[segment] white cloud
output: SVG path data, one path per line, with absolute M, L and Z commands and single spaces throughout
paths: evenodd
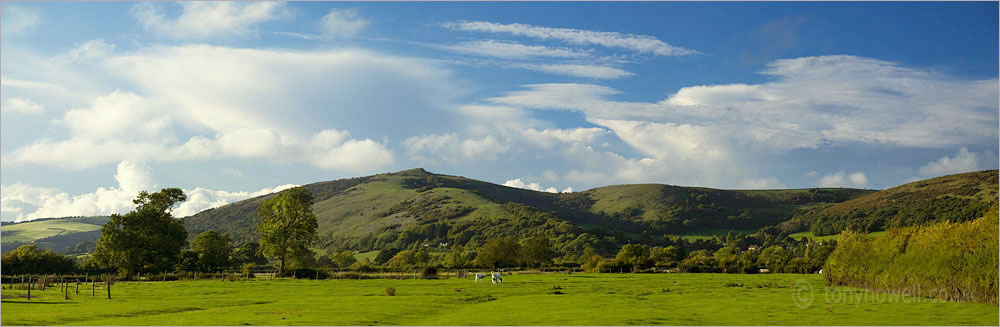
M 502 154 L 508 151 L 510 147 L 490 134 L 480 138 L 461 138 L 455 133 L 447 134 L 432 134 L 409 137 L 402 144 L 413 161 L 438 164 L 440 159 L 447 163 L 464 163 L 480 161 L 494 161 Z
M 864 188 L 868 183 L 867 177 L 862 172 L 857 172 L 846 175 L 844 171 L 839 171 L 835 173 L 827 175 L 819 179 L 818 182 L 819 187 L 837 187 L 860 188 Z
M 645 54 L 649 54 L 661 56 L 679 56 L 696 54 L 696 51 L 680 47 L 673 46 L 651 36 L 564 28 L 556 28 L 519 24 L 504 24 L 478 21 L 444 22 L 443 27 L 455 30 L 478 32 L 509 34 L 515 36 L 522 36 L 545 40 L 557 40 L 577 45 L 598 45 L 606 47 L 623 49 Z
M 534 129 L 527 129 L 522 131 L 522 136 L 529 142 L 537 145 L 543 148 L 551 148 L 558 143 L 582 143 L 589 144 L 594 142 L 599 138 L 609 135 L 610 131 L 600 128 L 596 127 L 592 128 L 556 129 L 546 129 L 541 131 Z
M 658 103 L 626 102 L 610 100 L 621 92 L 606 86 L 582 84 L 527 84 L 526 89 L 487 99 L 495 103 L 536 109 L 580 111 L 590 120 L 625 120 L 682 126 L 706 130 L 733 144 L 751 145 L 764 150 L 781 151 L 792 149 L 811 148 L 832 144 L 861 143 L 906 147 L 939 147 L 995 140 L 997 136 L 998 80 L 957 80 L 948 76 L 900 66 L 894 63 L 852 56 L 829 56 L 776 60 L 762 73 L 776 77 L 774 81 L 755 85 L 735 84 L 685 87 Z M 951 126 L 964 126 L 958 130 Z
M 352 37 L 358 34 L 370 24 L 370 21 L 360 16 L 358 10 L 353 9 L 331 9 L 321 20 L 321 25 L 322 33 L 329 37 Z
M 561 192 L 558 191 L 557 188 L 553 187 L 543 188 L 540 183 L 534 182 L 530 182 L 526 183 L 519 178 L 515 178 L 517 179 L 508 180 L 502 185 L 515 188 L 520 188 L 542 192 L 555 193 L 568 193 L 572 192 L 572 188 L 568 187 Z
M 38 12 L 31 9 L 10 5 L 9 2 L 4 4 L 3 9 L 3 16 L 0 25 L 4 36 L 24 36 L 38 26 L 42 20 Z
M 45 112 L 45 108 L 31 99 L 22 97 L 13 97 L 8 99 L 2 108 L 2 112 L 12 113 L 12 112 L 28 114 L 41 114 Z
M 804 174 L 804 176 L 813 177 L 818 175 L 818 172 L 814 170 L 813 170 Z
M 72 49 L 65 54 L 64 55 L 69 62 L 83 62 L 93 60 L 105 59 L 106 58 L 113 54 L 116 46 L 101 39 L 96 39 L 84 43 Z
M 269 188 L 265 188 L 258 191 L 252 192 L 245 191 L 233 192 L 214 190 L 198 187 L 192 190 L 184 190 L 187 200 L 179 204 L 177 208 L 172 211 L 172 215 L 176 217 L 185 217 L 193 215 L 205 210 L 220 207 L 227 204 L 263 195 L 279 192 L 283 190 L 298 186 L 294 184 L 287 184 Z
M 555 48 L 537 45 L 526 45 L 514 42 L 490 40 L 480 40 L 474 41 L 462 42 L 454 45 L 440 46 L 444 49 L 461 53 L 483 56 L 495 57 L 508 59 L 545 57 L 552 58 L 584 58 L 592 55 L 588 52 L 566 48 Z
M 621 69 L 611 67 L 592 65 L 570 64 L 511 64 L 510 67 L 532 70 L 556 74 L 587 78 L 604 79 L 617 79 L 635 76 L 635 74 Z
M 780 182 L 777 178 L 772 176 L 772 177 L 761 178 L 757 179 L 745 179 L 740 182 L 739 187 L 742 189 L 781 189 L 786 188 L 785 184 Z
M 374 172 L 396 162 L 386 140 L 423 134 L 454 122 L 440 119 L 441 114 L 454 114 L 452 101 L 463 94 L 463 88 L 450 82 L 451 72 L 425 60 L 387 56 L 362 50 L 308 51 L 273 49 L 261 50 L 191 45 L 171 47 L 155 46 L 97 61 L 103 72 L 136 84 L 135 91 L 117 91 L 92 98 L 89 104 L 66 113 L 56 127 L 65 127 L 69 137 L 39 139 L 4 153 L 3 164 L 44 164 L 65 168 L 82 169 L 123 160 L 158 161 L 177 161 L 213 158 L 256 158 L 279 162 L 305 162 L 321 168 L 358 173 Z M 369 131 L 376 127 L 387 134 L 353 138 L 339 125 Z M 56 89 L 58 85 L 35 82 L 13 81 L 40 90 Z M 470 152 L 490 144 L 465 143 L 465 151 Z M 392 96 L 385 96 L 386 87 L 394 90 Z M 399 119 L 388 122 L 383 118 L 390 115 Z M 9 85 L 5 75 L 5 92 Z
M 919 168 L 920 175 L 927 177 L 934 177 L 969 172 L 979 169 L 981 159 L 979 154 L 969 151 L 966 147 L 962 147 L 954 157 L 950 157 L 946 156 L 925 165 Z
M 131 10 L 132 15 L 145 29 L 171 38 L 180 39 L 190 38 L 197 39 L 206 39 L 219 37 L 244 36 L 254 33 L 257 27 L 266 22 L 291 17 L 292 13 L 283 2 L 251 2 L 245 3 L 226 1 L 213 2 L 209 1 L 195 1 L 193 2 L 179 2 L 180 12 L 176 17 L 168 17 L 164 12 L 163 4 L 153 3 L 142 3 L 134 5 Z
M 42 218 L 89 215 L 102 215 L 119 214 L 134 210 L 135 205 L 132 201 L 140 191 L 154 192 L 158 190 L 150 169 L 144 165 L 134 162 L 124 161 L 118 164 L 115 179 L 118 185 L 114 187 L 100 187 L 93 192 L 75 195 L 71 195 L 54 188 L 37 187 L 22 183 L 2 186 L 0 205 L 0 215 L 5 221 L 10 220 L 21 221 Z M 251 192 L 244 191 L 234 192 L 220 191 L 197 187 L 192 190 L 183 190 L 189 198 L 172 211 L 174 217 L 185 217 L 207 209 L 213 208 L 244 199 L 280 191 L 297 185 L 288 184 Z

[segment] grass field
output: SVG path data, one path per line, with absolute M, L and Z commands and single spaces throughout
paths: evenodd
M 757 232 L 758 229 L 708 229 L 706 230 L 696 231 L 678 234 L 677 236 L 692 241 L 702 239 L 711 239 L 715 236 L 720 236 L 725 238 L 731 230 L 735 234 L 736 233 L 751 234 Z
M 950 302 L 869 292 L 845 288 L 825 289 L 820 275 L 630 274 L 546 274 L 505 276 L 503 285 L 477 284 L 470 279 L 411 280 L 287 280 L 236 282 L 205 281 L 122 283 L 112 286 L 112 301 L 99 289 L 96 297 L 91 297 L 89 286 L 81 287 L 81 293 L 65 301 L 56 286 L 43 292 L 34 291 L 30 302 L 16 296 L 26 291 L 3 289 L 2 325 L 998 325 L 998 311 L 995 305 Z M 395 296 L 387 296 L 384 289 L 395 286 Z
M 2 227 L 4 243 L 13 242 L 30 242 L 44 238 L 72 233 L 86 232 L 99 230 L 103 226 L 99 225 L 81 222 L 70 219 L 57 219 L 35 222 L 29 222 L 5 226 Z
M 809 238 L 814 241 L 825 242 L 823 241 L 836 240 L 840 235 L 838 234 L 822 236 L 816 236 L 811 232 L 800 232 L 798 233 L 790 234 L 789 236 L 797 240 L 803 237 Z M 875 236 L 880 235 L 886 233 L 883 231 L 875 231 L 877 232 L 872 232 L 867 235 L 871 236 Z

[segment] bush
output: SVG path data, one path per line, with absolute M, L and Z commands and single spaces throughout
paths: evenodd
M 389 296 L 395 296 L 395 288 L 393 287 L 387 287 L 385 290 L 386 295 Z
M 285 271 L 283 276 L 295 276 L 295 278 L 304 279 L 328 279 L 329 275 L 326 270 L 322 269 L 304 268 L 298 268 L 291 270 Z
M 438 277 L 438 268 L 434 266 L 426 266 L 422 271 L 420 275 L 422 279 L 437 279 Z
M 997 210 L 994 206 L 984 217 L 972 222 L 952 223 L 942 223 L 926 227 L 909 227 L 890 230 L 882 236 L 872 237 L 852 232 L 845 232 L 840 238 L 838 247 L 829 257 L 824 270 L 824 277 L 831 285 L 843 285 L 922 296 L 931 296 L 949 300 L 968 301 L 998 304 L 998 229 Z

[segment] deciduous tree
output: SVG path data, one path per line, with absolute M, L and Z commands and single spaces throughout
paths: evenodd
M 311 254 L 308 247 L 317 240 L 316 230 L 318 226 L 317 220 L 312 211 L 313 197 L 309 191 L 302 187 L 296 187 L 284 191 L 269 199 L 262 202 L 258 208 L 259 221 L 258 231 L 261 235 L 261 246 L 264 254 L 278 257 L 280 261 L 278 273 L 283 274 L 287 259 L 300 257 Z

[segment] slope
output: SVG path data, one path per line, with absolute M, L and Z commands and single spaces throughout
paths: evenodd
M 19 246 L 27 244 L 35 244 L 42 248 L 51 249 L 57 252 L 82 252 L 86 250 L 74 251 L 74 246 L 81 242 L 95 240 L 99 237 L 101 226 L 109 221 L 109 216 L 95 216 L 93 217 L 74 217 L 41 219 L 23 222 L 5 224 L 0 227 L 0 236 L 2 236 L 2 242 L 3 252 L 15 249 Z
M 304 185 L 315 195 L 314 212 L 319 219 L 320 248 L 352 248 L 360 250 L 374 250 L 409 247 L 418 244 L 480 244 L 493 237 L 515 235 L 523 238 L 542 233 L 548 234 L 558 246 L 569 246 L 573 242 L 585 244 L 597 250 L 612 250 L 627 238 L 636 238 L 642 232 L 652 235 L 673 234 L 709 229 L 753 229 L 782 222 L 798 209 L 841 201 L 872 192 L 852 189 L 826 189 L 734 191 L 653 184 L 608 186 L 582 192 L 555 194 L 507 187 L 463 177 L 434 174 L 420 168 L 406 171 Z M 210 229 L 228 234 L 239 243 L 256 239 L 256 207 L 267 195 L 234 203 L 185 218 L 190 237 Z
M 956 222 L 972 220 L 982 216 L 991 206 L 995 206 L 998 201 L 998 170 L 993 170 L 982 171 L 951 175 L 909 183 L 839 203 L 820 207 L 797 214 L 789 221 L 782 224 L 782 229 L 789 231 L 810 231 L 817 236 L 836 234 L 848 229 L 860 231 L 879 231 L 894 227 L 911 226 L 946 221 Z

